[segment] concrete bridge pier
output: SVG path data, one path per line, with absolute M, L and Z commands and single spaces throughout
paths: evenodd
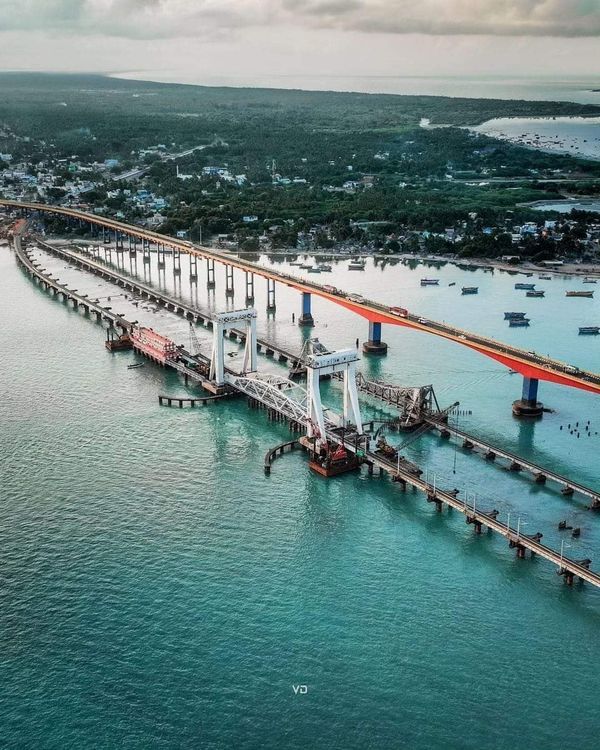
M 158 268 L 160 269 L 164 269 L 165 267 L 165 252 L 164 245 L 159 244 L 157 247 L 158 264 Z
M 254 274 L 245 270 L 246 299 L 246 306 L 251 306 L 254 302 Z
M 302 312 L 300 317 L 298 323 L 301 326 L 311 327 L 314 326 L 314 321 L 311 310 L 311 305 L 312 297 L 311 293 L 307 292 L 302 292 Z
M 143 238 L 142 242 L 143 264 L 150 264 L 150 242 Z
M 227 264 L 225 265 L 226 277 L 226 288 L 225 292 L 227 297 L 234 297 L 234 277 L 233 266 Z
M 267 278 L 267 312 L 274 312 L 276 308 L 275 289 L 275 280 L 273 279 Z
M 215 289 L 215 264 L 214 259 L 207 258 L 206 262 L 207 266 L 207 289 Z
M 197 262 L 197 256 L 193 255 L 190 255 L 190 265 L 189 278 L 190 282 L 196 283 L 198 279 Z
M 382 324 L 379 322 L 369 322 L 369 328 L 368 341 L 363 343 L 363 352 L 366 354 L 370 354 L 383 355 L 387 353 L 388 345 L 381 340 L 381 330 Z
M 535 378 L 524 377 L 523 381 L 522 396 L 520 400 L 513 402 L 512 409 L 514 415 L 518 417 L 524 417 L 535 418 L 543 416 L 543 404 L 537 400 L 539 380 Z
M 133 258 L 137 257 L 136 256 L 137 250 L 137 238 L 134 237 L 130 235 L 129 238 L 129 256 Z
M 115 238 L 116 252 L 119 253 L 123 253 L 124 251 L 124 238 L 122 233 L 116 230 L 115 234 Z
M 175 248 L 173 250 L 173 276 L 181 276 L 181 251 Z

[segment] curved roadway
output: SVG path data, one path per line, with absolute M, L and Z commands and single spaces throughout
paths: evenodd
M 316 283 L 265 268 L 256 263 L 244 260 L 208 247 L 194 245 L 159 233 L 102 216 L 64 207 L 38 203 L 0 199 L 0 204 L 10 208 L 46 212 L 80 220 L 130 236 L 172 248 L 194 256 L 213 260 L 286 285 L 303 292 L 312 293 L 353 311 L 369 321 L 402 326 L 438 336 L 470 348 L 520 373 L 526 377 L 549 381 L 600 394 L 600 374 L 582 370 L 566 363 L 538 355 L 484 336 L 410 313 L 405 317 L 394 315 L 389 306 L 362 298 L 358 302 L 342 290 L 331 291 Z

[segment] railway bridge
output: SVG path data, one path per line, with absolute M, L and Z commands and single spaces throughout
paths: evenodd
M 197 277 L 197 263 L 199 259 L 206 261 L 209 286 L 215 287 L 215 263 L 225 266 L 226 293 L 233 294 L 233 269 L 237 268 L 245 274 L 247 304 L 253 303 L 255 277 L 263 277 L 267 283 L 268 307 L 275 309 L 276 283 L 283 284 L 300 292 L 301 304 L 300 325 L 313 325 L 311 306 L 312 294 L 355 313 L 368 321 L 369 327 L 368 349 L 382 352 L 382 324 L 400 326 L 439 337 L 473 350 L 523 375 L 522 397 L 513 403 L 513 412 L 518 416 L 540 417 L 544 408 L 538 400 L 539 381 L 547 381 L 593 393 L 600 394 L 600 373 L 585 371 L 573 365 L 547 357 L 465 330 L 421 316 L 407 310 L 349 294 L 341 290 L 270 269 L 213 248 L 198 245 L 100 215 L 62 206 L 0 199 L 0 207 L 26 214 L 34 213 L 59 216 L 101 233 L 105 240 L 113 238 L 117 252 L 125 253 L 125 240 L 131 253 L 137 253 L 140 245 L 144 260 L 149 262 L 150 246 L 154 247 L 163 266 L 166 248 L 174 254 L 174 269 L 180 269 L 179 260 L 182 253 L 190 256 L 190 274 Z
M 263 375 L 257 371 L 255 309 L 217 313 L 213 319 L 213 350 L 211 359 L 172 346 L 171 355 L 161 361 L 221 397 L 237 392 L 246 396 L 250 402 L 262 406 L 306 434 L 299 441 L 311 456 L 311 465 L 328 477 L 337 459 L 340 469 L 336 473 L 366 465 L 370 473 L 377 469 L 403 488 L 411 487 L 419 491 L 441 512 L 444 506 L 462 513 L 478 535 L 484 527 L 503 537 L 520 558 L 534 554 L 556 566 L 556 572 L 568 585 L 579 579 L 600 588 L 600 575 L 590 569 L 591 559 L 573 559 L 542 543 L 543 533 L 526 535 L 510 525 L 510 517 L 505 524 L 498 519 L 499 512 L 492 508 L 482 508 L 458 497 L 459 491 L 442 488 L 422 477 L 423 471 L 399 456 L 394 460 L 378 451 L 363 426 L 358 399 L 358 389 L 355 368 L 357 353 L 353 349 L 310 355 L 307 364 L 307 390 L 290 380 L 274 375 Z M 97 319 L 122 330 L 123 334 L 134 336 L 139 326 L 77 291 L 66 287 L 32 259 L 22 245 L 20 236 L 15 236 L 15 246 L 18 260 L 29 275 L 36 279 L 48 290 L 96 315 Z M 223 337 L 227 330 L 241 324 L 245 326 L 246 353 L 241 373 L 225 367 Z M 322 406 L 320 394 L 320 378 L 332 374 L 342 375 L 344 394 L 342 415 Z

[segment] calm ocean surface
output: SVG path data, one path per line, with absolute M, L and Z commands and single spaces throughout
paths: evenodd
M 12 251 L 0 247 L 0 625 L 0 746 L 11 748 L 317 748 L 348 749 L 527 748 L 596 750 L 600 728 L 600 591 L 577 585 L 569 590 L 543 560 L 517 560 L 504 542 L 490 535 L 475 536 L 461 514 L 437 514 L 419 493 L 403 492 L 386 480 L 352 474 L 326 481 L 310 473 L 300 452 L 276 461 L 271 477 L 263 476 L 263 453 L 290 434 L 239 400 L 194 410 L 158 408 L 157 393 L 186 393 L 180 378 L 150 364 L 128 372 L 133 353 L 108 354 L 101 327 L 44 294 L 18 267 Z M 532 425 L 512 419 L 509 405 L 520 393 L 520 378 L 465 348 L 387 326 L 388 357 L 360 361 L 365 373 L 409 385 L 433 383 L 442 405 L 458 400 L 473 416 L 460 418 L 459 426 L 599 488 L 599 436 L 577 439 L 559 426 L 585 419 L 600 434 L 600 400 L 592 395 L 542 383 L 540 398 L 557 411 Z M 365 272 L 349 272 L 344 261 L 315 279 L 396 304 L 598 370 L 600 366 L 600 339 L 577 337 L 577 326 L 600 323 L 600 301 L 564 298 L 564 290 L 583 288 L 580 279 L 535 280 L 547 298 L 526 300 L 507 273 L 369 264 Z M 407 447 L 406 454 L 437 475 L 438 484 L 477 493 L 477 504 L 521 517 L 525 533 L 544 532 L 544 541 L 560 547 L 559 520 L 565 518 L 583 529 L 580 539 L 565 538 L 571 557 L 591 557 L 600 570 L 600 516 L 590 514 L 581 498 L 564 499 L 552 486 L 542 487 L 427 436 Z M 111 306 L 188 344 L 186 323 L 165 313 L 131 308 L 110 285 L 42 255 L 47 268 L 86 294 L 111 298 Z M 307 334 L 290 321 L 299 311 L 299 294 L 277 287 L 277 317 L 267 319 L 265 286 L 257 279 L 256 296 L 260 332 L 298 349 Z M 315 334 L 329 347 L 349 346 L 366 336 L 366 323 L 324 301 L 314 300 Z M 190 290 L 185 263 L 180 283 L 152 268 L 151 280 L 214 309 L 225 309 L 223 268 L 218 268 L 216 295 L 207 296 L 204 277 Z M 526 310 L 533 320 L 530 329 L 507 329 L 503 310 Z M 324 399 L 335 407 L 340 401 L 336 384 L 324 386 Z M 420 288 L 421 276 L 439 276 L 440 288 Z M 479 296 L 461 297 L 462 284 L 480 285 Z M 236 308 L 244 305 L 242 277 L 236 276 Z M 198 328 L 203 351 L 209 351 L 210 335 Z M 261 369 L 284 370 L 260 357 Z M 381 413 L 377 405 L 364 405 L 366 414 Z M 297 684 L 309 686 L 305 696 L 293 692 Z M 304 273 L 279 262 L 279 269 Z M 234 366 L 239 349 L 231 343 Z

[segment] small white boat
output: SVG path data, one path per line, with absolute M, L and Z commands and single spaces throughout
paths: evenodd
M 328 272 L 332 271 L 332 266 L 328 264 L 319 264 L 319 270 L 322 272 Z
M 308 271 L 308 273 L 319 273 L 321 272 L 321 268 L 317 265 L 313 265 L 315 266 L 311 266 L 307 269 Z

